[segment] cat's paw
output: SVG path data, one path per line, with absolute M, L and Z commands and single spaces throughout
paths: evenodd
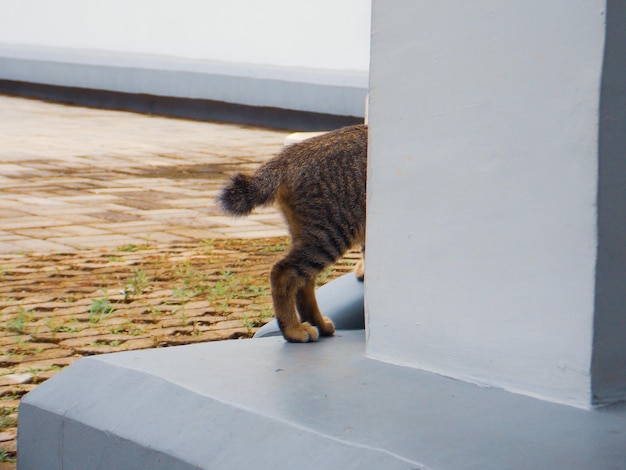
M 330 336 L 334 335 L 335 331 L 335 328 L 333 322 L 327 317 L 323 317 L 323 324 L 317 326 L 319 330 L 320 335 L 323 336 Z
M 305 322 L 298 325 L 284 330 L 283 335 L 286 340 L 290 342 L 298 343 L 315 342 L 319 337 L 319 332 L 317 328 L 313 326 L 306 322 Z

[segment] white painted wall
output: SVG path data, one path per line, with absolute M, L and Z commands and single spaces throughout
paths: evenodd
M 419 2 L 407 0 L 373 0 L 369 122 L 370 132 L 366 298 L 369 356 L 580 407 L 591 404 L 590 371 L 594 314 L 598 159 L 598 110 L 604 39 L 605 1 L 542 0 Z
M 60 48 L 162 55 L 184 58 L 216 60 L 223 62 L 339 70 L 369 70 L 370 0 L 318 0 L 314 1 L 272 0 L 106 0 L 95 2 L 79 0 L 1 0 L 0 5 L 0 43 L 30 45 Z
M 324 0 L 314 1 L 262 0 L 105 0 L 97 2 L 78 0 L 0 0 L 0 79 L 72 87 L 219 101 L 254 106 L 280 108 L 359 117 L 363 116 L 369 64 L 370 0 Z

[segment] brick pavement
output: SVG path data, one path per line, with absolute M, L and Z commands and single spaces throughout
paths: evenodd
M 0 95 L 0 253 L 35 252 L 70 252 L 82 249 L 119 246 L 128 244 L 163 243 L 227 237 L 250 238 L 286 235 L 285 225 L 275 209 L 266 207 L 243 219 L 234 219 L 220 214 L 213 200 L 228 174 L 253 169 L 281 149 L 288 132 L 227 124 L 198 122 L 142 115 L 133 113 L 82 108 Z
M 17 409 L 21 396 L 83 355 L 248 336 L 269 319 L 271 301 L 267 272 L 285 248 L 286 239 L 268 238 L 287 234 L 283 221 L 274 208 L 265 208 L 244 219 L 234 219 L 220 214 L 213 201 L 228 174 L 253 169 L 281 149 L 288 132 L 233 125 L 187 121 L 120 112 L 80 108 L 0 95 L 0 330 L 0 416 L 0 460 L 16 456 Z M 360 255 L 358 250 L 350 253 L 325 275 L 326 281 L 350 271 Z M 0 463 L 0 469 L 15 469 L 15 463 Z M 235 238 L 257 238 L 247 242 Z

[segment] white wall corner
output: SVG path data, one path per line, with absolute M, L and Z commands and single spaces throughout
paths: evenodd
M 369 356 L 585 409 L 593 404 L 591 383 L 598 244 L 599 109 L 605 34 L 606 2 L 530 1 L 424 2 L 373 0 L 370 78 L 367 263 L 366 300 Z

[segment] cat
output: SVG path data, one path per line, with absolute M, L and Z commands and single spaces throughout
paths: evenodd
M 364 254 L 366 210 L 366 181 L 368 129 L 365 124 L 346 127 L 287 146 L 276 156 L 264 164 L 251 176 L 241 173 L 235 174 L 218 195 L 217 202 L 224 212 L 237 216 L 246 216 L 256 207 L 277 202 L 286 220 L 291 238 L 291 245 L 287 254 L 271 268 L 270 280 L 274 311 L 281 332 L 286 341 L 303 343 L 317 340 L 319 336 L 333 336 L 335 329 L 333 322 L 319 311 L 315 295 L 315 281 L 320 272 L 335 262 L 351 248 L 360 244 Z M 354 269 L 357 276 L 362 281 L 364 274 L 362 258 Z

